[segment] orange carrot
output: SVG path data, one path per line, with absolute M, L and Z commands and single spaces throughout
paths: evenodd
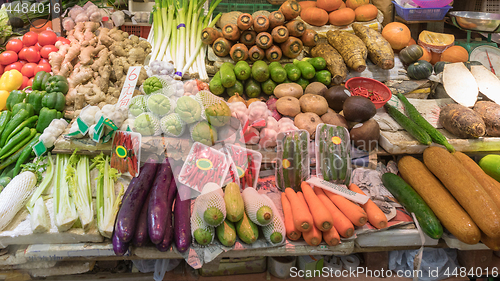
M 335 246 L 339 244 L 340 240 L 340 238 L 339 234 L 335 228 L 336 227 L 332 227 L 331 229 L 325 232 L 323 232 L 323 237 L 326 243 L 331 246 Z
M 295 227 L 293 219 L 292 210 L 288 198 L 287 198 L 285 193 L 282 193 L 281 199 L 284 216 L 284 220 L 286 232 L 288 239 L 293 240 L 298 240 L 301 236 L 301 232 Z
M 291 206 L 293 206 L 292 210 L 292 214 L 294 222 L 295 227 L 300 231 L 304 233 L 305 232 L 311 231 L 311 226 L 314 225 L 312 216 L 306 203 L 307 202 L 301 200 L 297 193 L 291 188 L 286 188 L 285 193 L 288 199 Z
M 312 215 L 314 223 L 317 228 L 322 231 L 328 231 L 333 225 L 333 218 L 324 205 L 314 192 L 310 185 L 306 182 L 302 182 L 301 185 L 302 192 L 308 205 Z
M 367 221 L 367 215 L 365 211 L 358 205 L 350 201 L 344 197 L 325 190 L 325 193 L 331 200 L 351 221 L 354 225 L 359 226 L 363 226 Z
M 313 225 L 315 224 L 312 224 L 311 227 L 312 230 L 303 234 L 304 239 L 307 244 L 311 246 L 316 246 L 320 244 L 322 240 L 322 232 Z
M 388 223 L 387 218 L 380 208 L 370 199 L 368 199 L 368 200 L 362 207 L 365 211 L 368 217 L 368 222 L 369 220 L 370 224 L 379 229 L 386 228 Z M 355 184 L 351 183 L 349 187 L 350 190 L 358 193 L 363 195 L 367 195 Z
M 327 196 L 321 188 L 315 188 L 314 190 L 319 199 L 320 199 L 331 214 L 333 218 L 334 216 L 333 226 L 338 232 L 341 236 L 346 238 L 351 237 L 354 233 L 354 227 L 350 220 L 339 210 Z

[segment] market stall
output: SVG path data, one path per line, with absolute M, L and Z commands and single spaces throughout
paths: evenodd
M 500 51 L 490 35 L 483 45 L 471 40 L 471 31 L 493 34 L 500 32 L 500 19 L 496 13 L 448 11 L 453 7 L 414 1 L 416 6 L 395 1 L 397 13 L 407 24 L 395 21 L 382 25 L 387 14 L 368 0 L 279 1 L 278 5 L 246 5 L 263 9 L 234 11 L 224 1 L 180 1 L 166 0 L 139 4 L 129 1 L 127 11 L 119 8 L 120 3 L 64 3 L 60 28 L 21 30 L 26 24 L 15 2 L 4 4 L 0 13 L 20 37 L 9 33 L 0 58 L 0 268 L 6 274 L 26 274 L 34 278 L 96 271 L 100 262 L 133 261 L 134 267 L 144 272 L 152 259 L 154 271 L 165 273 L 181 262 L 203 276 L 268 272 L 276 277 L 287 277 L 275 269 L 291 262 L 302 269 L 329 267 L 336 270 L 375 266 L 387 268 L 389 251 L 459 249 L 458 261 L 462 267 L 479 268 L 496 263 L 492 253 L 500 251 Z M 407 26 L 420 14 L 434 9 L 432 21 L 448 21 L 449 32 L 423 30 L 417 34 Z M 487 256 L 487 263 L 479 264 L 459 253 L 467 251 L 476 258 Z M 372 252 L 384 253 L 386 263 L 374 263 Z M 467 30 L 467 41 L 455 38 Z M 473 272 L 467 276 L 497 276 Z

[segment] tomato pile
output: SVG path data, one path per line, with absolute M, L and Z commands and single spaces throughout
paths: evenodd
M 6 47 L 6 51 L 0 53 L 0 75 L 9 70 L 15 69 L 22 73 L 23 77 L 23 84 L 20 88 L 24 88 L 32 85 L 34 75 L 40 71 L 51 72 L 51 67 L 48 60 L 50 52 L 57 52 L 58 48 L 54 45 L 57 41 L 61 41 L 65 44 L 69 44 L 68 40 L 62 37 L 58 37 L 53 31 L 45 30 L 38 34 L 32 31 L 28 32 L 21 39 L 12 39 L 7 42 Z
M 351 94 L 355 96 L 361 96 L 369 99 L 373 102 L 382 101 L 384 101 L 384 99 L 381 94 L 380 94 L 376 91 L 372 91 L 367 89 L 363 87 L 356 87 L 351 90 Z

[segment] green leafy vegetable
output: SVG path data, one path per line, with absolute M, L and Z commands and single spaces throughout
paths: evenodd
M 94 217 L 94 212 L 92 206 L 92 197 L 90 181 L 89 158 L 86 156 L 80 156 L 76 154 L 77 150 L 76 149 L 69 159 L 66 169 L 66 179 L 79 216 L 80 223 L 85 230 L 89 229 Z
M 56 159 L 56 169 L 54 187 L 53 191 L 54 201 L 54 207 L 55 223 L 59 231 L 66 231 L 72 227 L 74 223 L 78 220 L 78 214 L 74 203 L 72 198 L 70 197 L 70 193 L 68 183 L 66 179 L 66 168 L 69 162 L 69 156 L 62 154 L 57 154 Z

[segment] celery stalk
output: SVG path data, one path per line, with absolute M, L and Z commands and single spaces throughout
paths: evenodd
M 66 169 L 66 176 L 70 191 L 76 207 L 82 227 L 83 229 L 88 230 L 94 218 L 94 212 L 92 206 L 92 198 L 90 182 L 89 159 L 85 156 L 78 156 L 75 151 L 69 159 L 69 163 Z
M 68 164 L 69 155 L 58 154 L 56 158 L 57 165 L 56 169 L 54 187 L 53 194 L 54 192 L 54 206 L 55 224 L 60 232 L 65 231 L 71 228 L 78 218 L 78 215 L 73 200 L 70 196 L 68 183 L 66 180 L 66 167 Z

